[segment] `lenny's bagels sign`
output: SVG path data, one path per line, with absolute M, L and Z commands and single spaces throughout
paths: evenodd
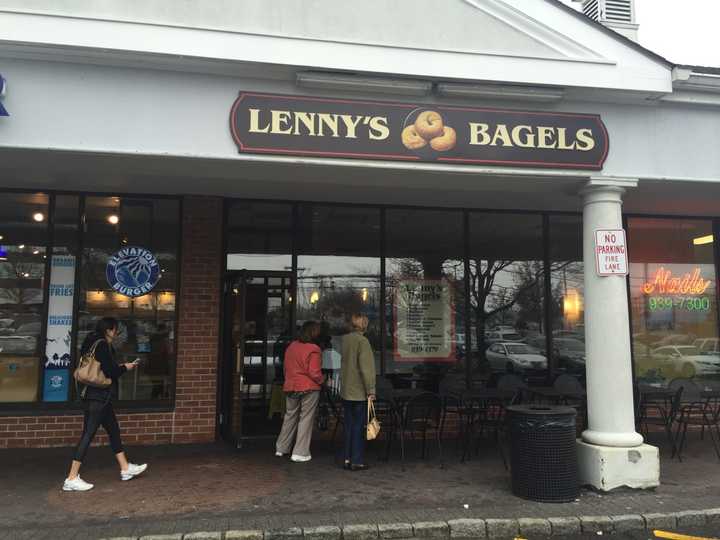
M 607 131 L 599 115 L 448 106 L 333 99 L 241 92 L 232 108 L 230 121 L 232 135 L 241 153 L 268 154 L 453 163 L 601 170 L 608 152 L 609 144 Z

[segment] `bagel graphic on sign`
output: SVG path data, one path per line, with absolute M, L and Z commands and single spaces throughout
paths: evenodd
M 457 136 L 455 129 L 444 124 L 442 115 L 438 111 L 427 109 L 416 109 L 407 116 L 401 136 L 402 143 L 408 149 L 425 157 L 437 157 L 438 153 L 448 152 L 456 146 Z

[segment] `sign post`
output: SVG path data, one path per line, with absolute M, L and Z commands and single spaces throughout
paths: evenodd
M 617 275 L 626 276 L 628 273 L 628 264 L 625 231 L 622 229 L 600 229 L 595 231 L 595 247 L 596 271 L 599 276 L 608 276 Z

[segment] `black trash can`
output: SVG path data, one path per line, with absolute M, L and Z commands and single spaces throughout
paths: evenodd
M 511 465 L 512 491 L 514 495 L 531 500 L 543 502 L 572 502 L 579 496 L 579 487 L 576 445 L 576 410 L 570 407 L 532 406 L 518 405 L 507 407 L 507 417 L 511 450 Z

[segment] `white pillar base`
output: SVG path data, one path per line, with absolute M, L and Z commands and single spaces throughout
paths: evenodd
M 647 489 L 659 486 L 660 468 L 658 448 L 647 444 L 631 447 L 613 447 L 592 445 L 578 439 L 577 443 L 579 474 L 580 485 L 588 485 L 600 491 L 608 491 L 620 487 L 627 487 L 639 489 Z

